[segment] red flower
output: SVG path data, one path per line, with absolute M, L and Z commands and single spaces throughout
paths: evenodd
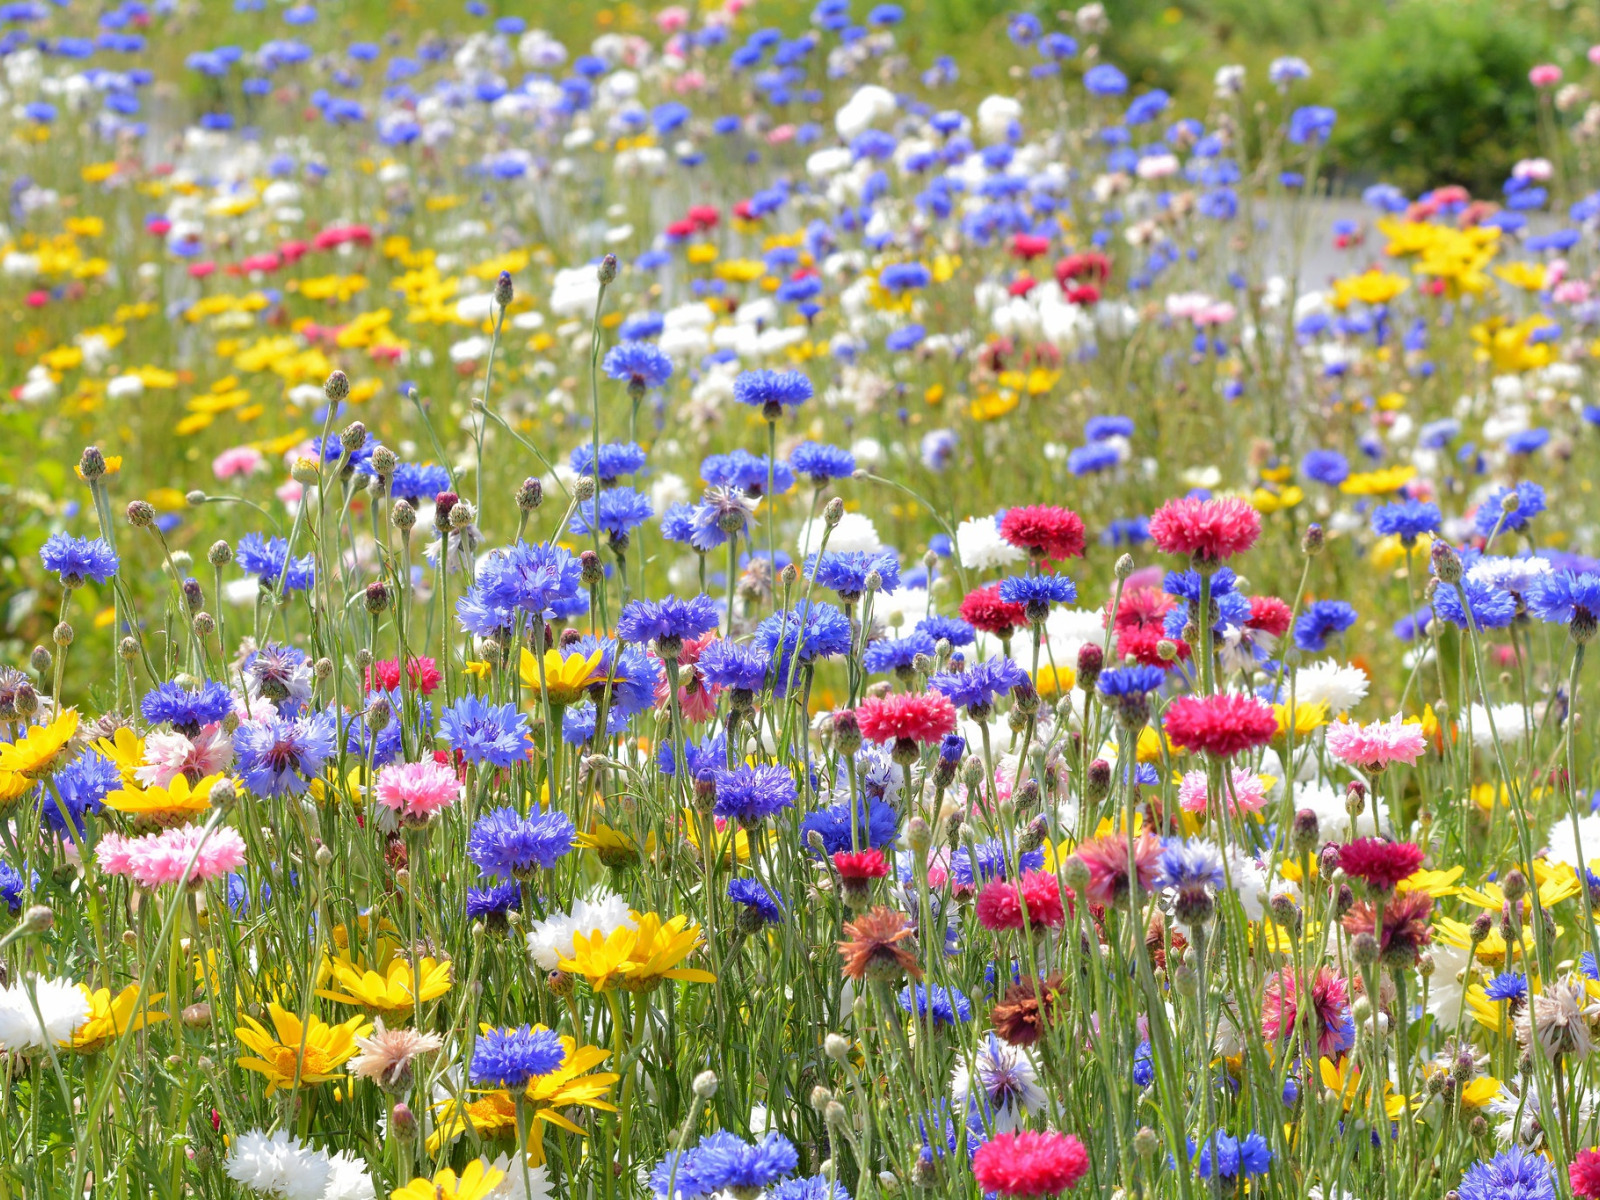
M 410 684 L 424 695 L 430 695 L 440 684 L 442 677 L 432 657 L 414 657 L 408 660 L 407 673 Z M 380 660 L 371 664 L 365 675 L 365 687 L 369 690 L 393 691 L 399 687 L 400 677 L 398 660 Z
M 1339 847 L 1339 866 L 1349 875 L 1360 878 L 1372 886 L 1386 893 L 1391 891 L 1420 867 L 1424 857 L 1422 849 L 1412 843 L 1389 842 L 1376 836 L 1356 840 Z
M 1037 286 L 1037 282 L 1030 275 L 1023 273 L 1016 277 L 1008 286 L 1008 294 L 1014 297 L 1027 295 Z
M 863 737 L 875 743 L 910 741 L 925 744 L 935 743 L 954 730 L 956 723 L 956 711 L 951 701 L 939 692 L 895 694 L 880 698 L 867 698 L 855 711 Z
M 1108 257 L 1098 252 L 1073 253 L 1057 262 L 1054 269 L 1055 276 L 1064 290 L 1069 280 L 1088 279 L 1095 281 L 1104 281 L 1109 275 L 1111 264 Z
M 1600 1151 L 1592 1149 L 1580 1150 L 1569 1167 L 1569 1179 L 1574 1195 L 1581 1200 L 1600 1200 Z
M 1013 236 L 1010 245 L 1010 251 L 1014 256 L 1026 260 L 1041 256 L 1049 252 L 1052 243 L 1048 237 L 1037 235 L 1018 233 Z
M 841 878 L 847 881 L 865 881 L 886 877 L 889 872 L 889 865 L 881 850 L 869 849 L 860 852 L 841 851 L 834 854 L 832 861 Z
M 973 1159 L 973 1173 L 983 1190 L 1009 1197 L 1049 1196 L 1072 1188 L 1090 1169 L 1087 1150 L 1076 1137 L 1052 1131 L 1038 1132 L 1000 1133 L 979 1148 Z
M 1068 303 L 1087 307 L 1095 304 L 1102 298 L 1099 288 L 1093 285 L 1079 285 L 1066 290 L 1065 297 Z
M 1250 598 L 1251 614 L 1245 624 L 1249 628 L 1259 630 L 1275 637 L 1282 637 L 1290 627 L 1293 615 L 1290 606 L 1275 596 L 1257 595 Z
M 1006 602 L 1000 599 L 998 582 L 972 591 L 962 600 L 959 611 L 961 618 L 978 630 L 1007 639 L 1016 629 L 1027 625 L 1025 609 L 1021 604 Z
M 1273 709 L 1253 697 L 1242 695 L 1217 695 L 1208 697 L 1186 696 L 1174 700 L 1164 713 L 1163 724 L 1168 738 L 1177 745 L 1223 758 L 1267 744 L 1277 732 L 1277 724 Z
M 1162 552 L 1188 556 L 1205 563 L 1219 562 L 1252 547 L 1260 534 L 1260 515 L 1247 501 L 1236 497 L 1205 499 L 1186 497 L 1169 501 L 1154 513 L 1149 524 L 1149 535 Z
M 690 207 L 687 212 L 687 219 L 700 229 L 709 229 L 715 227 L 719 220 L 719 211 L 715 206 L 707 205 L 696 205 Z
M 1002 521 L 1000 532 L 1003 539 L 1013 546 L 1026 550 L 1035 557 L 1058 560 L 1083 556 L 1085 547 L 1085 526 L 1080 516 L 1069 509 L 1054 506 L 1038 505 L 1012 508 L 1007 511 Z
M 992 930 L 1057 928 L 1065 922 L 1066 910 L 1059 881 L 1054 874 L 1040 870 L 1027 872 L 1020 884 L 1002 880 L 991 880 L 978 895 L 976 907 L 978 919 L 985 928 Z

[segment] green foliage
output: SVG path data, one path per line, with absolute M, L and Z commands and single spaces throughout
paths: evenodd
M 1412 190 L 1443 182 L 1461 183 L 1480 194 L 1494 193 L 1514 162 L 1536 148 L 1536 98 L 1527 85 L 1527 73 L 1547 47 L 1538 29 L 1494 3 L 1438 3 L 1433 0 L 1417 0 L 1397 7 L 1374 31 L 1342 48 L 1338 62 L 1340 123 L 1335 146 L 1346 162 Z

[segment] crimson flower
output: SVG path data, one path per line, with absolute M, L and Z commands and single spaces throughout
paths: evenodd
M 959 610 L 961 618 L 978 630 L 1008 639 L 1016 630 L 1028 624 L 1024 606 L 1019 603 L 1012 603 L 1001 600 L 999 584 L 995 583 L 972 591 L 962 600 Z
M 1221 694 L 1212 696 L 1185 696 L 1172 701 L 1164 714 L 1163 725 L 1168 738 L 1176 745 L 1222 758 L 1265 745 L 1276 735 L 1277 723 L 1272 709 L 1256 698 L 1244 695 Z
M 1088 1152 L 1076 1137 L 1054 1131 L 1000 1133 L 977 1150 L 973 1160 L 973 1173 L 982 1189 L 1006 1197 L 1026 1197 L 1049 1196 L 1072 1188 L 1089 1170 Z
M 1360 878 L 1372 888 L 1385 894 L 1392 892 L 1397 885 L 1416 871 L 1423 861 L 1424 851 L 1413 843 L 1391 842 L 1376 836 L 1356 840 L 1339 847 L 1339 866 L 1349 875 Z
M 1000 527 L 1001 537 L 1011 545 L 1027 551 L 1036 558 L 1059 560 L 1084 556 L 1086 539 L 1084 523 L 1078 514 L 1064 507 L 1041 505 L 1014 507 L 1006 511 Z
M 1247 501 L 1236 497 L 1207 498 L 1184 497 L 1169 501 L 1154 513 L 1149 522 L 1149 534 L 1161 552 L 1188 556 L 1202 564 L 1214 564 L 1251 548 L 1260 534 L 1260 515 Z

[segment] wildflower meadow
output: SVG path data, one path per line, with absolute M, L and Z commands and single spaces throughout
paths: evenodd
M 1600 162 L 1600 45 L 1514 81 L 1538 132 L 1498 191 L 1402 190 L 1332 160 L 1339 118 L 1301 58 L 1222 68 L 1192 96 L 1137 82 L 1104 51 L 1116 6 L 1004 15 L 982 51 L 928 44 L 902 7 L 856 0 L 587 9 L 540 28 L 539 6 L 465 4 L 432 24 L 300 1 L 0 3 L 0 290 L 10 314 L 0 402 L 0 1200 L 268 1197 L 278 1200 L 861 1200 L 1086 1196 L 1175 1200 L 1600 1200 L 1600 666 L 1587 655 L 1600 622 Z

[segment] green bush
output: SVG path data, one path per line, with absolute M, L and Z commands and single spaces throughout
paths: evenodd
M 1337 67 L 1340 120 L 1335 143 L 1341 159 L 1353 169 L 1415 189 L 1444 182 L 1462 183 L 1479 194 L 1496 191 L 1516 159 L 1535 150 L 1537 101 L 1526 75 L 1546 48 L 1538 30 L 1495 3 L 1441 3 L 1437 0 L 1412 0 L 1397 7 L 1373 32 L 1340 48 Z

